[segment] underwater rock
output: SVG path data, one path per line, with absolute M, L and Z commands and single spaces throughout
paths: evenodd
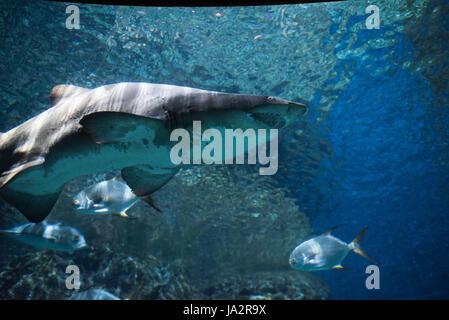
M 324 299 L 328 296 L 329 291 L 323 281 L 307 273 L 298 271 L 258 272 L 250 274 L 238 274 L 232 273 L 222 274 L 222 278 L 212 282 L 193 282 L 188 280 L 182 267 L 176 264 L 169 266 L 160 262 L 155 258 L 148 255 L 146 260 L 120 254 L 116 254 L 109 250 L 96 249 L 98 250 L 86 250 L 84 254 L 71 256 L 45 251 L 31 253 L 11 259 L 10 263 L 1 266 L 0 279 L 0 299 L 56 299 L 72 299 L 78 294 L 100 288 L 122 299 L 155 299 L 159 300 L 174 299 L 255 299 L 276 300 L 305 299 Z M 78 265 L 80 272 L 80 290 L 68 290 L 65 284 L 68 276 L 65 272 L 67 265 Z M 87 295 L 83 299 L 90 299 Z
M 178 258 L 182 258 L 191 276 L 200 278 L 211 277 L 230 270 L 241 272 L 287 269 L 289 253 L 301 240 L 307 238 L 311 231 L 307 216 L 301 212 L 293 199 L 286 197 L 283 189 L 274 187 L 272 178 L 259 176 L 256 169 L 243 173 L 243 170 L 225 166 L 204 166 L 183 170 L 158 192 L 154 194 L 154 198 L 161 208 L 173 216 L 172 230 L 170 234 L 170 247 L 167 251 L 175 251 Z
M 160 213 L 144 203 L 138 203 L 131 209 L 136 220 L 121 219 L 113 216 L 93 217 L 75 214 L 70 196 L 93 182 L 91 177 L 78 178 L 67 186 L 50 217 L 75 226 L 85 235 L 89 248 L 78 251 L 71 255 L 46 251 L 33 252 L 33 248 L 22 248 L 16 242 L 10 245 L 25 253 L 18 257 L 10 250 L 0 274 L 0 299 L 66 299 L 73 295 L 73 291 L 65 288 L 66 267 L 73 264 L 79 267 L 81 279 L 80 291 L 101 288 L 122 299 L 325 299 L 329 292 L 322 281 L 309 274 L 291 270 L 288 264 L 288 256 L 297 244 L 309 237 L 311 230 L 307 216 L 301 212 L 293 199 L 286 197 L 283 189 L 274 186 L 273 178 L 258 175 L 257 170 L 252 167 L 246 169 L 240 166 L 200 166 L 182 170 L 166 185 L 153 195 L 156 202 L 164 212 Z M 94 178 L 106 179 L 115 172 Z
M 97 248 L 93 250 L 89 249 L 73 255 L 64 255 L 48 251 L 42 251 L 35 253 L 30 253 L 12 258 L 7 265 L 1 265 L 0 280 L 0 299 L 68 299 L 75 293 L 90 289 L 101 288 L 122 299 L 192 299 L 197 297 L 195 290 L 186 279 L 180 266 L 170 266 L 163 264 L 155 258 L 150 256 L 144 259 L 128 256 L 105 249 Z M 79 267 L 80 273 L 80 291 L 66 289 L 66 280 L 69 275 L 65 273 L 67 265 L 75 265 Z
M 85 291 L 84 291 L 77 293 L 76 293 L 71 297 L 67 300 L 121 300 L 121 299 L 102 289 L 90 289 Z
M 251 271 L 285 269 L 289 267 L 288 260 L 290 253 L 300 242 L 307 239 L 311 231 L 308 217 L 300 209 L 293 198 L 286 197 L 286 190 L 276 187 L 274 178 L 258 175 L 258 170 L 253 166 L 237 166 L 195 166 L 189 169 L 183 169 L 158 191 L 151 196 L 163 212 L 158 212 L 143 202 L 137 203 L 129 212 L 136 220 L 121 219 L 117 217 L 94 217 L 76 214 L 73 208 L 70 197 L 90 184 L 115 176 L 115 172 L 105 175 L 101 175 L 99 179 L 77 179 L 66 186 L 65 192 L 56 205 L 50 217 L 71 225 L 82 231 L 88 243 L 97 246 L 102 246 L 133 256 L 142 256 L 142 253 L 148 253 L 165 262 L 181 260 L 185 267 L 203 278 L 210 275 L 233 268 L 242 272 Z
M 210 299 L 232 299 L 255 300 L 294 300 L 325 299 L 329 294 L 329 290 L 325 285 L 324 281 L 305 272 L 286 271 L 284 272 L 258 272 L 251 274 L 230 274 L 225 276 L 220 280 L 205 286 L 201 289 L 202 293 Z
M 144 203 L 137 203 L 129 212 L 136 220 L 128 220 L 115 217 L 98 217 L 80 216 L 73 212 L 70 196 L 98 179 L 86 181 L 79 179 L 67 186 L 64 198 L 59 201 L 51 216 L 75 226 L 84 232 L 87 241 L 97 246 L 102 246 L 121 253 L 142 258 L 142 253 L 148 253 L 169 264 L 177 261 L 187 270 L 187 276 L 194 281 L 212 281 L 221 279 L 223 274 L 232 272 L 240 274 L 252 272 L 289 270 L 288 259 L 291 251 L 301 242 L 309 237 L 311 230 L 307 216 L 301 212 L 294 199 L 287 197 L 284 189 L 276 187 L 275 180 L 271 177 L 258 175 L 256 166 L 236 166 L 195 166 L 189 169 L 183 169 L 163 187 L 152 195 L 154 200 L 163 212 L 159 213 Z M 101 177 L 101 179 L 114 176 L 114 172 Z

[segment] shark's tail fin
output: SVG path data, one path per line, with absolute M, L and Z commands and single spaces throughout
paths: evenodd
M 349 248 L 355 252 L 356 253 L 364 257 L 372 262 L 372 263 L 377 264 L 377 262 L 371 257 L 361 249 L 360 244 L 368 228 L 369 227 L 365 227 L 353 241 L 349 244 Z

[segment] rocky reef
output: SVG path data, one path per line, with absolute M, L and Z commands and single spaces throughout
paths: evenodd
M 329 292 L 323 281 L 306 273 L 293 271 L 276 272 L 259 272 L 244 274 L 232 274 L 222 275 L 222 279 L 214 282 L 203 287 L 201 293 L 206 297 L 210 299 L 228 299 L 251 300 L 291 300 L 314 299 L 324 299 L 328 296 Z
M 194 281 L 188 276 L 183 266 L 176 262 L 170 265 L 162 263 L 152 256 L 143 259 L 124 255 L 120 253 L 115 253 L 108 249 L 95 248 L 73 255 L 42 251 L 35 253 L 30 253 L 11 259 L 9 263 L 1 266 L 0 279 L 0 299 L 37 299 L 42 300 L 55 299 L 70 299 L 79 293 L 89 289 L 96 288 L 103 289 L 123 299 L 155 299 L 162 300 L 185 299 L 239 299 L 260 300 L 325 299 L 329 293 L 323 281 L 306 273 L 293 271 L 277 272 L 262 272 L 238 274 L 234 273 L 222 274 L 220 279 L 216 279 L 212 282 Z M 69 275 L 65 273 L 67 265 L 75 265 L 79 267 L 80 273 L 80 290 L 67 289 L 66 280 Z
M 0 274 L 0 299 L 67 299 L 77 293 L 77 289 L 67 289 L 66 280 L 69 275 L 65 273 L 67 265 L 77 265 L 80 271 L 80 292 L 92 288 L 102 288 L 124 299 L 192 299 L 196 296 L 192 286 L 185 278 L 181 267 L 173 265 L 169 268 L 150 255 L 145 259 L 136 258 L 102 248 L 86 249 L 86 250 L 73 255 L 43 251 L 35 253 L 31 253 L 13 258 L 7 265 L 2 267 Z
M 133 220 L 110 216 L 85 216 L 74 212 L 71 199 L 76 192 L 93 183 L 112 177 L 114 172 L 91 177 L 82 177 L 68 184 L 47 221 L 59 221 L 77 228 L 85 235 L 89 247 L 71 254 L 37 250 L 9 239 L 1 242 L 8 248 L 2 256 L 0 278 L 0 299 L 67 299 L 74 293 L 65 287 L 66 267 L 72 264 L 79 266 L 81 277 L 81 289 L 102 288 L 121 298 L 142 299 L 323 299 L 327 297 L 328 291 L 323 281 L 309 274 L 289 269 L 288 256 L 295 246 L 310 235 L 311 230 L 307 216 L 302 213 L 292 199 L 285 196 L 285 191 L 274 186 L 272 178 L 259 176 L 254 167 L 234 166 L 204 166 L 183 169 L 166 185 L 154 194 L 154 200 L 164 212 L 160 213 L 141 201 L 127 213 L 137 218 Z M 5 214 L 10 217 L 14 212 Z

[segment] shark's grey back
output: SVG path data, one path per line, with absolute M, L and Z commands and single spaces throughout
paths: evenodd
M 228 94 L 172 85 L 143 83 L 120 83 L 102 86 L 92 90 L 67 85 L 57 86 L 52 91 L 52 100 L 56 105 L 19 126 L 3 134 L 0 140 L 0 189 L 10 181 L 16 175 L 27 168 L 44 163 L 46 155 L 53 146 L 65 138 L 78 132 L 82 129 L 81 120 L 88 115 L 100 112 L 115 112 L 128 114 L 166 121 L 173 115 L 208 109 L 243 108 L 250 108 L 264 101 L 265 96 Z

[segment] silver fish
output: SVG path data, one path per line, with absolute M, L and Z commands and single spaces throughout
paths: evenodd
M 75 294 L 67 300 L 121 300 L 120 298 L 103 289 L 91 289 L 81 292 Z
M 136 204 L 139 199 L 142 199 L 148 203 L 159 212 L 160 210 L 154 203 L 151 197 L 149 196 L 138 198 L 129 186 L 118 176 L 112 179 L 100 182 L 91 186 L 80 192 L 73 198 L 73 202 L 78 212 L 89 215 L 116 215 L 127 218 L 132 218 L 125 213 L 133 206 Z
M 299 270 L 308 271 L 335 269 L 345 269 L 341 264 L 344 259 L 350 251 L 352 251 L 366 258 L 375 264 L 377 264 L 373 259 L 360 248 L 360 243 L 369 227 L 364 228 L 356 238 L 352 242 L 348 244 L 337 238 L 331 235 L 331 232 L 339 226 L 335 226 L 321 235 L 310 239 L 298 245 L 291 254 L 289 260 L 289 264 L 294 268 Z
M 63 226 L 61 223 L 49 224 L 45 220 L 39 223 L 29 223 L 6 230 L 0 230 L 0 232 L 8 235 L 22 242 L 37 248 L 54 250 L 59 251 L 72 252 L 86 246 L 86 242 L 84 237 L 77 229 L 67 226 Z

